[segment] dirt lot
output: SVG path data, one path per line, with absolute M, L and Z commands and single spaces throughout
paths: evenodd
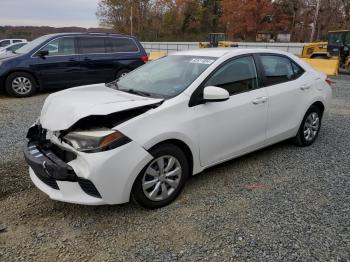
M 323 128 L 316 144 L 308 148 L 299 148 L 287 141 L 207 170 L 202 174 L 191 179 L 180 197 L 174 204 L 156 211 L 148 211 L 131 204 L 116 206 L 88 207 L 55 202 L 33 187 L 28 177 L 27 168 L 21 153 L 26 130 L 38 115 L 47 93 L 26 99 L 16 99 L 0 96 L 0 261 L 46 261 L 50 260 L 67 261 L 107 261 L 249 261 L 290 261 L 294 260 L 313 261 L 350 261 L 350 77 L 336 80 L 333 103 L 329 117 L 324 119 Z

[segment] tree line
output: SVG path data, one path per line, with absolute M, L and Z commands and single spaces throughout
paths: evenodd
M 43 35 L 49 34 L 73 32 L 103 32 L 110 33 L 115 30 L 103 28 L 89 28 L 89 29 L 81 27 L 60 27 L 60 28 L 45 26 L 0 26 L 0 39 L 11 38 L 15 38 L 26 39 L 30 41 L 34 39 Z
M 290 33 L 292 41 L 299 42 L 310 41 L 311 32 L 314 27 L 314 35 L 313 40 L 324 38 L 328 30 L 345 29 L 350 29 L 350 0 L 344 0 L 224 0 L 100 0 L 96 14 L 100 22 L 101 26 L 110 28 L 117 32 L 128 34 L 132 33 L 145 41 L 204 41 L 208 32 L 223 32 L 228 34 L 232 40 L 254 41 L 258 32 L 282 33 Z

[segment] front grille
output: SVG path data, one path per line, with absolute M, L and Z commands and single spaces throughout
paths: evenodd
M 102 198 L 100 194 L 92 182 L 88 180 L 80 178 L 78 178 L 78 181 L 77 181 L 84 192 L 89 195 L 98 198 Z M 54 178 L 42 176 L 40 174 L 36 174 L 37 177 L 45 184 L 56 190 L 60 190 L 59 189 L 57 182 Z
M 36 174 L 37 177 L 45 184 L 49 186 L 54 189 L 59 190 L 58 184 L 57 183 L 55 179 L 50 177 L 41 176 L 40 174 Z
M 100 194 L 92 182 L 88 180 L 80 178 L 78 178 L 78 182 L 83 191 L 87 194 L 94 197 L 98 198 L 102 198 Z
M 69 151 L 65 150 L 58 146 L 52 143 L 50 145 L 50 150 L 63 161 L 66 163 L 67 163 L 77 158 L 76 154 L 73 153 Z

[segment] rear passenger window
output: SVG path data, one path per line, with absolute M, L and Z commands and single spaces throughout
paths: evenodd
M 223 88 L 227 90 L 231 95 L 240 93 L 252 90 L 258 88 L 257 74 L 254 59 L 250 56 L 245 57 L 239 58 L 229 62 L 220 68 L 207 82 L 205 86 L 215 86 Z
M 296 79 L 303 75 L 305 71 L 298 65 L 296 63 L 292 62 L 293 72 L 294 70 L 295 79 Z
M 133 40 L 129 38 L 123 37 L 110 37 L 110 49 L 112 53 L 125 52 L 138 52 L 139 50 L 137 46 Z
M 13 43 L 18 43 L 22 42 L 22 40 L 13 40 Z
M 106 53 L 106 49 L 105 38 L 103 37 L 79 37 L 78 40 L 81 54 L 97 54 Z
M 273 55 L 274 56 L 265 55 L 261 55 L 261 61 L 264 69 L 265 77 L 265 85 L 275 85 L 280 83 L 287 82 L 294 79 L 294 73 L 290 59 L 289 59 L 285 57 Z

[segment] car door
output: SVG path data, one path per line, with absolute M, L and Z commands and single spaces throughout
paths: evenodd
M 204 84 L 203 87 L 208 86 L 217 86 L 226 89 L 230 94 L 229 100 L 221 102 L 210 102 L 198 105 L 194 108 L 197 116 L 196 125 L 198 129 L 200 152 L 200 158 L 202 166 L 209 166 L 217 163 L 254 150 L 263 146 L 265 142 L 266 134 L 267 110 L 267 95 L 264 88 L 259 88 L 259 84 L 257 72 L 253 56 L 242 56 L 229 61 L 225 63 L 214 72 Z
M 114 59 L 112 54 L 108 53 L 107 47 L 108 43 L 108 38 L 101 36 L 83 36 L 78 38 L 79 53 L 81 56 L 81 64 L 84 77 L 85 84 L 103 83 L 114 80 L 114 78 L 116 71 L 114 67 L 113 61 Z
M 310 75 L 306 72 L 296 63 L 286 56 L 273 54 L 261 54 L 260 57 L 261 64 L 264 75 L 264 83 L 269 99 L 268 103 L 269 109 L 268 116 L 267 143 L 270 144 L 283 140 L 295 135 L 299 127 L 301 121 L 305 113 L 306 108 L 312 94 L 312 83 L 310 80 Z
M 37 52 L 31 57 L 36 60 L 32 64 L 35 71 L 39 73 L 41 81 L 45 88 L 50 87 L 52 88 L 57 87 L 70 87 L 77 86 L 81 84 L 81 74 L 80 59 L 76 51 L 76 42 L 74 37 L 60 37 L 51 41 L 38 51 L 47 51 L 48 55 L 44 57 L 40 57 Z

